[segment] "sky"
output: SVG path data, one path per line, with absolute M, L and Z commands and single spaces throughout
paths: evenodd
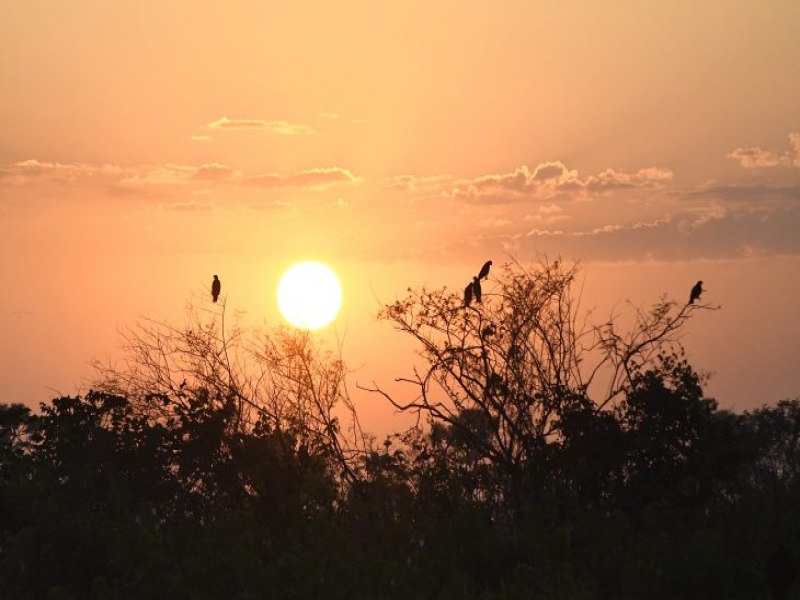
M 219 273 L 227 306 L 258 327 L 279 325 L 274 293 L 282 271 L 299 260 L 323 260 L 339 273 L 345 295 L 341 314 L 319 337 L 335 340 L 352 369 L 351 388 L 372 430 L 392 430 L 397 417 L 379 398 L 358 391 L 356 384 L 392 385 L 393 377 L 410 374 L 414 345 L 375 317 L 381 305 L 402 296 L 409 285 L 460 289 L 484 261 L 534 260 L 540 255 L 580 261 L 585 308 L 604 316 L 625 305 L 649 306 L 664 293 L 682 302 L 697 279 L 705 281 L 706 299 L 723 307 L 690 323 L 683 341 L 695 368 L 713 374 L 705 389 L 725 408 L 745 409 L 800 395 L 800 313 L 800 3 L 793 1 L 568 2 L 436 0 L 385 3 L 349 0 L 325 2 L 86 1 L 0 0 L 0 282 L 0 401 L 34 404 L 84 386 L 91 360 L 118 356 L 121 330 L 143 317 L 179 322 L 188 303 L 207 293 L 212 274 Z

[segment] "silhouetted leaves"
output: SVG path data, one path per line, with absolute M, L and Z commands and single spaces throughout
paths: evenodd
M 581 328 L 568 290 L 575 273 L 547 263 L 534 273 L 507 271 L 495 280 L 481 305 L 465 310 L 458 295 L 423 290 L 386 308 L 384 315 L 418 340 L 430 370 L 411 378 L 418 395 L 394 404 L 422 414 L 428 421 L 377 444 L 347 446 L 335 406 L 344 400 L 342 363 L 290 336 L 261 339 L 248 355 L 212 324 L 185 330 L 147 329 L 130 339 L 139 359 L 84 396 L 56 398 L 35 413 L 20 405 L 0 405 L 0 598 L 587 598 L 740 598 L 797 597 L 800 544 L 800 399 L 741 413 L 722 411 L 702 391 L 703 380 L 684 357 L 676 337 L 688 315 L 702 306 L 680 307 L 666 300 L 636 315 L 628 331 L 613 322 Z M 583 369 L 598 359 L 606 375 L 601 387 Z M 256 360 L 257 370 L 230 356 L 235 350 Z

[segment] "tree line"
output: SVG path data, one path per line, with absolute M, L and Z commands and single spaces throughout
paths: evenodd
M 508 264 L 484 288 L 482 301 L 465 307 L 459 294 L 422 288 L 383 308 L 380 316 L 417 341 L 422 365 L 399 378 L 407 388 L 395 395 L 373 386 L 370 392 L 417 418 L 417 425 L 379 441 L 361 428 L 343 362 L 302 333 L 280 330 L 256 334 L 225 323 L 225 311 L 191 310 L 184 326 L 142 321 L 125 336 L 125 362 L 99 366 L 92 391 L 43 403 L 37 413 L 20 404 L 0 404 L 0 596 L 11 598 L 579 598 L 791 598 L 800 592 L 794 576 L 800 555 L 800 400 L 787 400 L 742 413 L 723 410 L 703 392 L 704 378 L 689 364 L 680 341 L 686 322 L 717 306 L 675 303 L 663 297 L 649 310 L 637 309 L 594 323 L 581 308 L 574 287 L 577 267 L 544 261 L 534 265 Z

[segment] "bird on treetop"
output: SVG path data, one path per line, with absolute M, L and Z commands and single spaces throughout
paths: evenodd
M 481 303 L 482 291 L 480 282 L 480 278 L 476 276 L 473 280 L 472 286 L 475 299 L 478 303 Z
M 693 287 L 690 293 L 690 298 L 688 304 L 692 305 L 695 301 L 700 299 L 701 294 L 705 291 L 702 287 L 702 281 L 698 281 Z
M 466 287 L 464 291 L 464 304 L 466 308 L 471 304 L 473 296 L 473 284 L 471 281 Z
M 485 262 L 480 271 L 478 275 L 478 279 L 486 279 L 488 276 L 490 269 L 491 265 L 493 264 L 491 260 L 490 260 L 486 262 Z
M 212 287 L 211 286 L 212 301 L 216 303 L 221 291 L 221 283 L 216 274 L 213 276 Z

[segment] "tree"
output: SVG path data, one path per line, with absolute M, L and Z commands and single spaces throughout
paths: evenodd
M 576 449 L 579 438 L 592 437 L 595 448 L 599 436 L 617 436 L 621 425 L 613 412 L 625 398 L 633 398 L 643 385 L 642 374 L 658 365 L 660 357 L 680 351 L 679 332 L 695 311 L 718 308 L 710 305 L 684 305 L 662 298 L 649 311 L 635 310 L 630 328 L 622 330 L 618 316 L 596 325 L 580 312 L 579 297 L 573 290 L 578 266 L 544 260 L 528 268 L 517 262 L 505 265 L 482 304 L 464 306 L 459 295 L 445 289 L 409 291 L 409 296 L 385 307 L 379 315 L 418 342 L 424 367 L 415 370 L 412 377 L 400 378 L 415 390 L 411 400 L 396 399 L 376 386 L 371 390 L 382 395 L 401 411 L 413 412 L 427 419 L 432 427 L 442 424 L 470 448 L 470 462 L 491 464 L 500 478 L 515 483 L 548 461 L 556 447 Z
M 0 405 L 0 576 L 6 596 L 18 598 L 137 597 L 331 597 L 754 598 L 768 588 L 793 598 L 800 584 L 792 579 L 800 552 L 800 400 L 786 401 L 743 414 L 720 410 L 703 393 L 702 380 L 681 353 L 680 328 L 702 305 L 682 306 L 663 300 L 649 311 L 635 311 L 627 328 L 615 317 L 596 326 L 581 318 L 572 287 L 576 270 L 545 262 L 533 268 L 508 265 L 478 306 L 465 307 L 448 291 L 417 292 L 383 313 L 420 342 L 426 366 L 410 379 L 416 396 L 394 404 L 427 419 L 429 423 L 389 437 L 381 447 L 344 436 L 337 408 L 348 403 L 341 361 L 312 344 L 312 337 L 279 331 L 258 335 L 224 334 L 223 312 L 191 316 L 185 329 L 146 321 L 127 334 L 128 362 L 99 369 L 98 390 L 45 403 L 36 415 L 21 405 Z
M 313 452 L 325 452 L 337 462 L 340 477 L 355 478 L 353 466 L 366 442 L 345 384 L 347 370 L 343 360 L 318 346 L 308 333 L 280 328 L 268 332 L 246 331 L 235 325 L 226 332 L 224 303 L 219 312 L 188 307 L 186 323 L 183 328 L 152 320 L 143 320 L 125 332 L 123 348 L 126 354 L 122 364 L 95 363 L 97 378 L 92 384 L 93 389 L 127 398 L 139 414 L 160 423 L 203 408 L 222 416 L 226 439 L 253 431 L 255 427 L 286 434 Z

